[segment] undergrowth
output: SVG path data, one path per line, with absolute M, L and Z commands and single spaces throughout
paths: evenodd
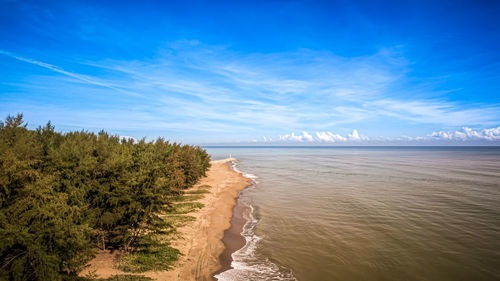
M 204 204 L 197 202 L 184 202 L 186 203 L 181 203 L 175 204 L 173 210 L 170 212 L 173 214 L 187 214 L 196 210 L 204 207 Z
M 169 270 L 171 266 L 178 258 L 181 253 L 176 249 L 169 246 L 169 243 L 163 242 L 162 235 L 151 234 L 144 237 L 139 241 L 138 246 L 136 250 L 121 257 L 118 268 L 126 272 L 137 272 Z
M 167 215 L 163 217 L 164 221 L 169 224 L 173 227 L 175 228 L 184 226 L 191 222 L 195 221 L 196 218 L 192 216 L 184 215 Z
M 107 279 L 101 279 L 99 280 L 106 281 L 147 281 L 152 280 L 154 279 L 145 276 L 137 275 L 124 274 L 122 275 L 115 275 Z
M 205 189 L 197 189 L 199 190 L 186 191 L 185 194 L 204 194 L 209 193 L 209 191 Z
M 189 202 L 198 200 L 204 197 L 202 196 L 204 195 L 196 194 L 194 195 L 185 195 L 177 197 L 175 199 L 176 202 Z
M 175 197 L 174 202 L 166 213 L 160 215 L 162 221 L 161 223 L 163 230 L 150 233 L 140 238 L 134 251 L 120 257 L 118 265 L 119 269 L 126 272 L 139 272 L 169 270 L 181 254 L 180 251 L 172 247 L 165 241 L 169 241 L 173 237 L 178 234 L 176 228 L 184 226 L 191 222 L 195 221 L 195 217 L 186 215 L 204 207 L 203 203 L 195 202 L 204 197 L 204 193 L 210 193 L 207 189 L 212 188 L 208 185 L 201 185 L 197 190 L 187 191 L 182 195 Z M 151 280 L 150 278 L 142 276 L 130 275 L 118 275 L 106 280 L 113 281 L 140 281 Z

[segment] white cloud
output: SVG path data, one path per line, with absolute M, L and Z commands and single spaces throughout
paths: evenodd
M 358 132 L 355 128 L 350 135 L 344 136 L 327 131 L 323 132 L 316 132 L 314 137 L 306 131 L 303 131 L 302 134 L 297 135 L 293 132 L 279 137 L 279 141 L 294 142 L 305 142 L 303 141 L 312 142 L 326 142 L 330 143 L 343 142 L 351 142 L 368 141 L 369 139 L 368 137 L 360 134 Z
M 316 132 L 316 137 L 318 141 L 325 142 L 343 142 L 347 140 L 348 139 L 338 134 L 334 134 L 330 132 Z
M 304 140 L 312 142 L 313 140 L 314 142 L 314 137 L 313 139 L 312 135 L 308 134 L 307 132 L 303 131 L 302 134 L 303 132 L 303 136 Z
M 348 139 L 352 141 L 367 141 L 370 139 L 366 136 L 362 135 L 361 136 L 355 128 L 352 133 L 348 135 Z
M 421 143 L 441 141 L 462 141 L 466 142 L 483 141 L 500 141 L 500 127 L 478 130 L 467 127 L 462 127 L 461 130 L 451 131 L 436 131 L 426 136 L 416 136 L 412 137 L 408 136 L 404 136 L 393 138 L 384 137 L 372 138 L 359 133 L 358 129 L 354 129 L 351 133 L 345 136 L 327 131 L 316 132 L 312 135 L 305 131 L 300 134 L 291 133 L 281 136 L 274 142 L 300 142 L 323 143 L 365 143 L 369 142 L 376 143 Z M 263 138 L 269 142 L 272 142 L 272 138 Z
M 463 127 L 461 131 L 435 131 L 428 136 L 435 140 L 458 140 L 463 141 L 480 140 L 495 141 L 500 140 L 500 127 L 480 130 L 475 130 L 471 128 L 467 127 Z
M 286 134 L 282 136 L 280 134 L 279 139 L 279 140 L 289 142 L 289 141 L 294 142 L 305 142 L 303 141 L 313 142 L 314 140 L 314 138 L 310 134 L 305 131 L 303 131 L 301 135 L 295 135 L 294 131 L 290 134 Z
M 488 140 L 499 140 L 500 138 L 500 127 L 498 127 L 496 128 L 486 129 L 482 131 L 483 133 L 484 138 Z

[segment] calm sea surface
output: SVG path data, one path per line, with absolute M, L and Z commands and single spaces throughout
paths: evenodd
M 216 276 L 222 280 L 344 280 L 500 280 L 500 148 L 463 147 L 439 148 L 434 147 L 378 148 L 370 147 L 298 148 L 207 147 L 214 160 L 232 156 L 241 160 L 235 168 L 254 178 L 257 184 L 241 193 L 240 204 L 246 204 L 250 210 L 243 234 L 247 242 L 246 246 L 233 254 L 233 269 Z

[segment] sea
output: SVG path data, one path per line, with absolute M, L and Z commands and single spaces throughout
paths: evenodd
M 240 193 L 238 204 L 246 207 L 245 217 L 246 221 L 241 234 L 245 239 L 245 246 L 232 253 L 231 268 L 214 276 L 219 280 L 295 280 L 308 281 L 331 280 L 353 281 L 366 280 L 454 280 L 500 280 L 500 147 L 204 147 L 214 160 L 231 156 L 240 160 L 231 167 L 252 179 L 253 185 Z

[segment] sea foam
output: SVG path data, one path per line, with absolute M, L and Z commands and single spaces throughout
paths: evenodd
M 231 256 L 233 260 L 231 264 L 232 268 L 219 274 L 214 277 L 221 281 L 238 280 L 296 280 L 291 271 L 279 266 L 257 251 L 263 239 L 255 234 L 255 228 L 259 221 L 255 215 L 255 209 L 251 204 L 247 198 L 240 198 L 239 203 L 247 206 L 251 210 L 243 215 L 246 221 L 241 234 L 245 239 L 246 243 L 242 248 L 234 252 Z M 233 170 L 252 180 L 253 185 L 248 188 L 255 188 L 258 178 L 256 175 L 242 172 L 237 168 L 236 162 L 232 162 L 231 167 Z

